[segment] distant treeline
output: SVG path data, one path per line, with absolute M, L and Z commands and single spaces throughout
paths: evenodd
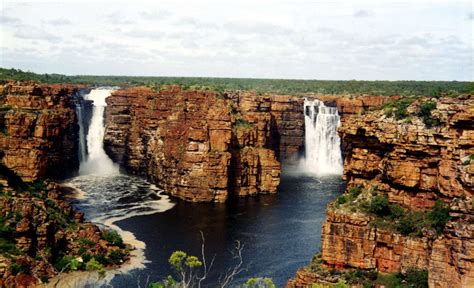
M 438 96 L 442 94 L 454 95 L 466 93 L 474 93 L 474 82 L 444 81 L 361 81 L 351 80 L 347 81 L 331 80 L 304 80 L 270 79 L 228 78 L 186 77 L 155 77 L 133 76 L 102 76 L 82 75 L 70 76 L 58 74 L 39 74 L 31 72 L 27 72 L 17 69 L 8 69 L 0 68 L 0 80 L 31 80 L 46 83 L 78 83 L 101 86 L 118 86 L 125 87 L 142 85 L 154 88 L 158 88 L 162 85 L 178 84 L 186 88 L 195 87 L 220 91 L 229 90 L 254 90 L 259 93 L 300 94 L 318 93 L 329 94 L 358 94 L 381 95 L 400 95 L 404 96 L 415 95 Z

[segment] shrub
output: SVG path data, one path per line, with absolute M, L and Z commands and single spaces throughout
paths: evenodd
M 81 258 L 84 260 L 82 261 L 86 263 L 89 262 L 92 258 L 92 256 L 90 254 L 84 253 L 85 254 L 81 254 Z
M 103 265 L 98 262 L 93 258 L 86 263 L 86 270 L 89 271 L 95 271 L 99 273 L 99 275 L 103 276 L 105 273 L 105 269 Z
M 394 102 L 387 103 L 384 105 L 385 115 L 388 117 L 394 117 L 398 120 L 406 118 L 408 115 L 407 110 L 408 106 L 409 106 L 413 103 L 414 99 L 410 98 L 402 98 Z
M 428 214 L 428 219 L 431 223 L 431 227 L 436 230 L 439 234 L 443 232 L 446 224 L 450 219 L 449 212 L 449 208 L 444 205 L 440 200 L 437 200 L 432 208 L 432 209 Z
M 124 254 L 119 250 L 115 250 L 111 252 L 110 252 L 108 256 L 110 262 L 117 265 L 121 263 L 124 256 Z
M 398 232 L 399 232 L 403 235 L 407 236 L 411 235 L 412 236 L 418 236 L 416 237 L 422 236 L 423 228 L 427 226 L 424 217 L 424 213 L 414 211 L 416 212 L 408 212 L 403 215 L 398 222 L 396 226 Z
M 102 254 L 99 254 L 94 257 L 96 261 L 105 266 L 111 263 L 110 259 L 108 259 L 106 255 Z
M 351 285 L 362 284 L 368 284 L 376 280 L 378 276 L 378 272 L 374 270 L 365 271 L 363 270 L 358 269 L 354 270 L 348 271 L 344 274 L 344 278 L 347 283 Z
M 2 238 L 0 236 L 0 253 L 12 254 L 13 255 L 19 255 L 20 253 L 20 252 L 17 247 L 16 248 L 15 242 L 10 239 Z
M 236 123 L 233 123 L 233 127 L 237 129 L 244 128 L 251 128 L 252 126 L 252 124 L 246 120 L 244 119 L 238 119 L 234 122 Z
M 24 264 L 20 264 L 16 262 L 12 262 L 9 268 L 10 272 L 14 275 L 18 274 L 19 273 L 29 274 L 30 272 L 30 268 L 29 266 Z
M 431 114 L 432 110 L 436 109 L 436 102 L 432 101 L 428 101 L 420 105 L 420 110 L 418 114 L 419 118 L 420 117 L 427 127 L 437 126 L 440 125 L 440 120 L 437 118 L 433 118 Z
M 360 186 L 356 186 L 349 189 L 349 196 L 350 200 L 348 201 L 352 201 L 356 199 L 362 192 L 362 187 Z
M 276 285 L 274 284 L 272 279 L 270 278 L 264 277 L 266 278 L 249 278 L 243 286 L 245 288 L 276 288 Z
M 378 279 L 377 277 L 376 283 L 383 286 L 383 287 L 392 288 L 404 287 L 402 283 L 402 280 L 399 274 L 391 273 L 389 274 L 379 274 Z
M 80 239 L 79 237 L 79 242 L 82 244 L 86 246 L 92 247 L 96 245 L 97 243 L 86 238 L 82 237 Z
M 428 271 L 414 268 L 409 268 L 402 276 L 407 283 L 408 287 L 419 288 L 423 288 L 428 287 Z
M 345 195 L 341 195 L 336 199 L 336 203 L 340 205 L 343 204 L 347 203 L 347 197 Z
M 169 274 L 165 280 L 162 280 L 164 281 L 150 283 L 149 288 L 174 288 L 179 287 L 179 286 L 176 280 L 170 275 Z
M 387 198 L 379 195 L 376 195 L 371 201 L 369 205 L 368 210 L 369 212 L 378 216 L 386 216 L 390 215 L 391 211 L 389 203 Z
M 48 283 L 49 281 L 49 277 L 46 275 L 41 275 L 40 278 L 41 282 L 44 283 Z
M 68 255 L 61 257 L 59 257 L 53 265 L 57 272 L 64 272 L 70 269 L 71 261 L 73 258 L 70 256 L 66 256 Z
M 106 241 L 115 246 L 123 247 L 124 246 L 122 238 L 118 233 L 117 231 L 113 230 L 104 230 L 102 234 L 102 239 L 106 240 Z

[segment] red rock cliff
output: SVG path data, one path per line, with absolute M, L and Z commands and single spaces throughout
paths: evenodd
M 329 206 L 326 220 L 322 230 L 322 265 L 329 268 L 346 269 L 350 268 L 375 269 L 380 272 L 403 272 L 410 268 L 428 270 L 430 287 L 474 287 L 474 199 L 474 100 L 471 95 L 457 98 L 430 99 L 437 104 L 431 115 L 441 120 L 441 126 L 429 128 L 416 116 L 397 121 L 384 115 L 383 111 L 375 111 L 343 117 L 340 129 L 345 153 L 344 176 L 348 183 L 348 191 L 345 196 Z M 405 215 L 393 216 L 389 222 L 357 208 L 365 201 L 369 201 L 375 194 L 385 197 L 392 206 L 400 207 L 404 214 L 429 215 L 436 200 L 441 201 L 449 210 L 450 220 L 438 234 L 428 227 L 424 227 L 418 235 L 394 228 L 402 226 L 397 218 Z M 316 274 L 306 268 L 299 271 L 296 278 L 289 282 L 288 287 L 307 287 L 313 282 L 321 282 Z M 425 99 L 419 99 L 407 109 L 415 116 Z M 363 191 L 360 196 L 350 195 L 356 191 L 359 186 Z M 408 223 L 415 226 L 422 223 Z
M 0 100 L 0 151 L 4 154 L 0 156 L 3 164 L 17 173 L 24 181 L 31 181 L 41 178 L 53 176 L 62 176 L 65 171 L 70 171 L 78 167 L 77 144 L 78 133 L 72 95 L 76 91 L 75 87 L 64 85 L 21 84 L 6 84 L 0 88 L 1 95 Z
M 301 104 L 291 99 L 274 96 L 258 96 L 252 93 L 220 94 L 210 91 L 181 90 L 178 86 L 171 86 L 158 92 L 145 88 L 135 88 L 115 91 L 107 100 L 105 148 L 109 155 L 132 173 L 144 174 L 153 179 L 170 194 L 191 201 L 213 201 L 222 202 L 232 195 L 243 196 L 261 193 L 274 193 L 279 183 L 280 165 L 275 150 L 284 156 L 297 152 L 303 141 Z M 297 126 L 297 135 L 290 131 Z M 286 136 L 276 138 L 277 133 Z M 274 115 L 279 115 L 277 121 Z M 296 136 L 296 142 L 292 136 Z

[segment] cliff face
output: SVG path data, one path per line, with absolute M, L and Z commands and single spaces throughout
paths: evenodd
M 112 232 L 102 233 L 97 226 L 84 221 L 82 213 L 74 211 L 69 204 L 59 198 L 62 191 L 56 183 L 41 181 L 46 177 L 60 177 L 78 168 L 78 128 L 74 105 L 77 100 L 75 93 L 81 88 L 68 85 L 43 85 L 32 83 L 10 82 L 0 88 L 0 251 L 0 287 L 31 287 L 61 273 L 73 270 L 101 270 L 105 266 L 118 265 L 126 259 L 128 254 L 125 245 Z M 115 236 L 112 242 L 110 235 Z
M 457 98 L 430 99 L 437 104 L 430 116 L 440 119 L 441 125 L 429 128 L 416 116 L 397 121 L 384 115 L 383 110 L 343 117 L 339 131 L 343 139 L 344 163 L 344 176 L 348 183 L 348 192 L 328 207 L 327 217 L 322 230 L 322 265 L 327 268 L 346 269 L 350 268 L 375 269 L 380 272 L 397 272 L 415 268 L 428 271 L 430 287 L 474 287 L 474 204 L 473 200 L 474 170 L 474 100 L 471 95 Z M 290 288 L 304 286 L 313 281 L 319 282 L 317 274 L 303 268 L 289 284 Z M 449 215 L 449 221 L 436 232 L 431 221 L 440 220 L 441 202 Z M 408 114 L 417 115 L 427 99 L 419 99 L 407 108 Z M 375 196 L 379 202 L 376 207 Z M 387 211 L 380 212 L 381 207 Z
M 33 185 L 23 185 L 14 188 L 9 185 L 9 178 L 0 174 L 0 287 L 30 287 L 43 282 L 59 273 L 74 270 L 86 270 L 89 260 L 95 258 L 102 265 L 108 266 L 121 264 L 127 259 L 128 253 L 122 243 L 110 242 L 95 224 L 84 221 L 83 214 L 75 211 L 64 201 L 60 199 L 60 187 L 54 183 L 37 182 Z M 2 167 L 2 172 L 6 171 Z
M 261 193 L 274 193 L 279 183 L 280 165 L 275 151 L 279 151 L 285 156 L 298 150 L 303 140 L 302 121 L 299 105 L 289 99 L 276 97 L 278 101 L 269 96 L 261 97 L 251 93 L 225 94 L 208 91 L 182 90 L 176 86 L 171 86 L 158 92 L 145 88 L 135 88 L 117 91 L 107 99 L 105 149 L 111 157 L 132 173 L 143 174 L 155 180 L 164 190 L 173 195 L 191 201 L 213 201 L 222 202 L 231 196 L 243 196 Z M 290 140 L 292 125 L 299 128 L 296 140 Z M 277 122 L 272 112 L 281 116 Z M 276 137 L 277 133 L 285 134 L 284 138 Z
M 7 84 L 0 88 L 0 151 L 4 154 L 0 156 L 3 164 L 14 171 L 27 182 L 46 177 L 61 177 L 65 171 L 72 171 L 78 167 L 77 145 L 78 131 L 73 102 L 73 94 L 78 90 L 72 86 L 25 84 Z

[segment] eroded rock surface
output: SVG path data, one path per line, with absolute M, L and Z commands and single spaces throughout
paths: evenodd
M 261 96 L 251 93 L 218 93 L 210 91 L 182 90 L 177 86 L 170 86 L 157 92 L 147 88 L 134 88 L 116 91 L 107 100 L 105 148 L 111 157 L 132 173 L 143 174 L 154 180 L 172 195 L 191 201 L 212 201 L 223 202 L 231 196 L 243 196 L 261 193 L 275 193 L 279 183 L 280 163 L 276 158 L 298 153 L 301 146 L 304 134 L 302 125 L 301 100 L 279 96 Z
M 356 268 L 366 270 L 374 269 L 385 273 L 405 271 L 411 267 L 428 271 L 430 287 L 474 287 L 474 204 L 473 200 L 474 150 L 474 99 L 469 95 L 456 98 L 429 99 L 436 102 L 436 108 L 431 114 L 441 120 L 441 125 L 434 127 L 427 127 L 418 116 L 397 121 L 384 115 L 383 111 L 362 112 L 343 117 L 339 132 L 343 141 L 343 151 L 346 156 L 344 162 L 344 177 L 348 182 L 348 193 L 352 187 L 376 190 L 387 198 L 391 204 L 395 204 L 409 211 L 430 211 L 436 200 L 442 201 L 449 209 L 450 220 L 440 235 L 425 229 L 422 236 L 407 236 L 376 224 L 374 217 L 351 207 L 344 209 L 333 203 L 328 207 L 327 217 L 322 228 L 322 263 L 326 268 L 343 270 Z M 325 283 L 316 273 L 312 273 L 309 268 L 302 268 L 288 284 L 289 287 L 308 287 L 314 282 Z M 408 108 L 416 112 L 419 105 L 428 99 L 419 99 Z
M 10 83 L 0 87 L 0 147 L 2 162 L 5 166 L 13 170 L 25 181 L 31 181 L 47 177 L 62 177 L 64 172 L 71 171 L 79 166 L 77 150 L 78 129 L 73 100 L 73 94 L 77 91 L 77 87 L 66 85 L 42 85 L 30 83 Z

